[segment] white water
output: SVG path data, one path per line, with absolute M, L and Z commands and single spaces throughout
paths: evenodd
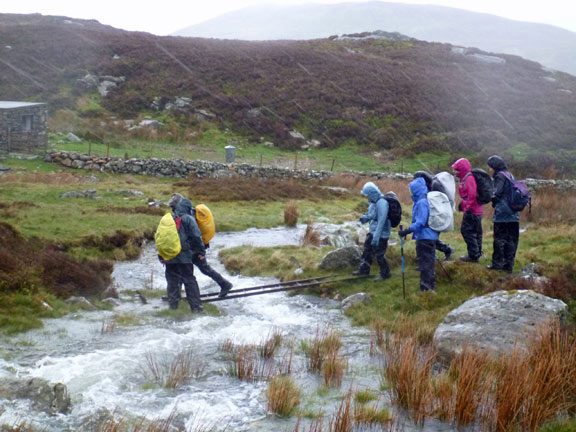
M 303 296 L 289 296 L 279 293 L 236 299 L 215 303 L 222 313 L 220 317 L 190 315 L 190 320 L 176 321 L 153 314 L 168 307 L 159 299 L 152 299 L 143 306 L 131 290 L 149 288 L 153 273 L 153 288 L 165 291 L 163 268 L 157 261 L 154 246 L 148 245 L 138 260 L 115 264 L 113 276 L 120 295 L 121 304 L 112 311 L 87 311 L 52 320 L 46 320 L 44 328 L 0 341 L 0 377 L 41 377 L 54 383 L 61 382 L 67 386 L 72 398 L 72 413 L 65 415 L 50 416 L 32 411 L 26 401 L 2 401 L 0 408 L 0 424 L 12 425 L 24 420 L 46 431 L 90 431 L 86 423 L 104 409 L 126 419 L 144 416 L 151 420 L 168 418 L 174 411 L 177 423 L 191 430 L 199 425 L 217 425 L 215 430 L 249 431 L 293 431 L 295 419 L 280 419 L 267 414 L 265 392 L 267 382 L 244 382 L 228 375 L 229 360 L 221 348 L 223 341 L 232 340 L 236 343 L 263 343 L 274 329 L 280 329 L 284 340 L 296 340 L 292 375 L 303 391 L 302 404 L 315 411 L 322 409 L 329 418 L 340 398 L 351 387 L 379 390 L 378 363 L 369 356 L 369 332 L 362 328 L 354 328 L 332 301 Z M 325 396 L 318 396 L 317 389 L 322 383 L 321 378 L 307 373 L 299 341 L 313 338 L 316 330 L 327 325 L 342 332 L 343 352 L 350 363 L 342 388 L 332 390 Z M 305 227 L 294 229 L 249 230 L 238 233 L 218 233 L 207 256 L 209 263 L 239 288 L 275 282 L 274 278 L 257 278 L 227 275 L 217 258 L 217 249 L 240 245 L 269 246 L 299 244 Z M 144 374 L 146 354 L 169 358 L 187 348 L 192 348 L 204 365 L 204 372 L 201 377 L 178 389 L 154 388 L 146 390 L 147 379 Z M 116 327 L 113 332 L 102 334 L 103 323 L 120 314 L 139 317 L 139 325 Z M 214 282 L 198 272 L 197 279 L 203 293 L 219 291 Z M 179 308 L 188 308 L 187 303 L 181 303 Z

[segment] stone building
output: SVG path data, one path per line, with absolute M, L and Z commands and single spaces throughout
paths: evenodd
M 43 103 L 4 101 L 0 101 L 0 152 L 9 152 L 36 153 L 46 148 L 47 142 L 47 104 Z

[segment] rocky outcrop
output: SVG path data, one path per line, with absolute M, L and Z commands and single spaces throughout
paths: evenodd
M 60 383 L 53 385 L 41 378 L 20 379 L 10 378 L 2 378 L 0 381 L 0 399 L 12 400 L 15 399 L 27 399 L 31 401 L 33 409 L 53 415 L 60 413 L 68 413 L 71 408 L 71 401 L 67 388 L 64 384 Z
M 515 344 L 521 349 L 526 349 L 533 331 L 539 326 L 556 317 L 563 318 L 567 308 L 566 304 L 560 300 L 550 298 L 529 290 L 499 291 L 469 300 L 449 313 L 435 331 L 434 340 L 435 345 L 443 359 L 448 360 L 462 351 L 465 346 L 488 351 L 492 355 L 496 356 L 512 351 Z

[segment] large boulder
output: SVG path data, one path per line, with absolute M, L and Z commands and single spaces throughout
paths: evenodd
M 319 266 L 322 269 L 327 270 L 331 270 L 358 266 L 360 262 L 362 251 L 359 246 L 346 246 L 330 252 L 324 256 Z
M 498 291 L 469 300 L 454 310 L 450 312 L 436 330 L 434 336 L 434 342 L 441 357 L 447 361 L 462 351 L 465 346 L 486 350 L 495 357 L 512 351 L 515 344 L 521 349 L 527 349 L 533 331 L 540 325 L 555 317 L 563 318 L 566 312 L 567 306 L 563 301 L 550 298 L 530 290 L 520 290 L 516 291 Z
M 40 411 L 53 415 L 61 413 L 68 413 L 71 408 L 71 400 L 67 388 L 64 384 L 60 383 L 53 385 L 41 378 L 20 379 L 6 378 L 0 379 L 0 399 L 5 399 L 9 400 L 18 399 L 26 399 L 30 400 L 34 409 Z

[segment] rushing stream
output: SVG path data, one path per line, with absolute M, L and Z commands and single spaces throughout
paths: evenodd
M 205 314 L 191 315 L 179 321 L 157 314 L 168 307 L 158 297 L 143 305 L 133 291 L 147 288 L 165 291 L 164 268 L 158 263 L 153 245 L 146 245 L 138 261 L 116 263 L 113 275 L 121 303 L 111 311 L 83 311 L 58 319 L 44 320 L 45 328 L 0 340 L 0 378 L 17 378 L 41 377 L 53 383 L 62 382 L 68 387 L 72 400 L 72 412 L 53 416 L 33 410 L 27 400 L 0 401 L 0 424 L 13 425 L 25 421 L 43 431 L 90 431 L 104 413 L 109 412 L 118 418 L 132 419 L 144 416 L 148 419 L 164 419 L 174 415 L 175 423 L 195 431 L 202 425 L 210 425 L 216 430 L 241 431 L 293 431 L 296 418 L 281 419 L 267 414 L 266 381 L 246 382 L 229 375 L 230 357 L 221 348 L 227 340 L 239 344 L 262 344 L 275 329 L 281 332 L 283 341 L 293 341 L 292 376 L 302 390 L 301 407 L 317 412 L 321 410 L 329 417 L 337 407 L 342 396 L 350 387 L 379 391 L 379 362 L 369 355 L 369 333 L 366 329 L 352 327 L 335 302 L 301 295 L 291 296 L 279 293 L 236 299 L 215 303 L 223 315 L 216 317 Z M 322 378 L 307 372 L 300 342 L 314 337 L 316 330 L 328 326 L 342 334 L 343 352 L 349 364 L 342 387 L 318 394 L 323 382 Z M 304 226 L 293 229 L 282 228 L 239 232 L 219 233 L 213 241 L 208 254 L 209 263 L 239 288 L 275 282 L 275 279 L 227 275 L 217 256 L 219 248 L 243 245 L 263 246 L 296 245 L 301 242 Z M 147 357 L 169 358 L 186 349 L 193 350 L 202 370 L 200 376 L 176 389 L 147 385 L 151 380 L 145 375 Z M 137 322 L 132 325 L 118 325 L 111 331 L 103 331 L 106 323 L 119 316 L 131 317 Z M 219 291 L 214 282 L 201 274 L 196 274 L 202 293 Z M 407 423 L 401 429 L 409 430 L 414 427 Z M 179 308 L 187 308 L 187 303 L 181 303 Z

